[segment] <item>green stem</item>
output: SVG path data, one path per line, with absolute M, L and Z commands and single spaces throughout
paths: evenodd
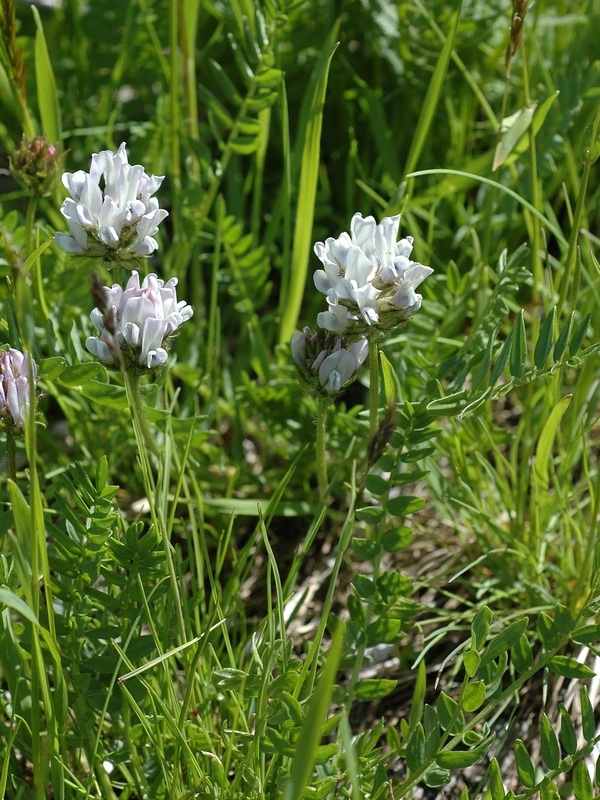
M 8 427 L 6 430 L 7 443 L 6 441 L 7 463 L 7 473 L 9 479 L 16 482 L 16 439 L 15 434 L 12 428 Z
M 26 256 L 28 257 L 34 252 L 33 231 L 37 206 L 37 197 L 29 197 L 26 214 L 25 225 Z
M 378 427 L 379 391 L 379 361 L 378 336 L 377 331 L 371 331 L 369 338 L 369 364 L 370 374 L 369 397 L 369 432 L 371 441 L 376 434 Z
M 327 419 L 330 402 L 329 398 L 320 398 L 318 402 L 318 407 L 316 429 L 316 448 L 317 468 L 320 499 L 323 503 L 326 501 L 328 494 L 327 453 L 326 445 Z
M 147 447 L 155 456 L 159 457 L 161 453 L 146 415 L 141 394 L 140 383 L 140 372 L 134 367 L 126 371 L 126 387 L 128 400 L 134 423 L 137 427 L 142 439 Z

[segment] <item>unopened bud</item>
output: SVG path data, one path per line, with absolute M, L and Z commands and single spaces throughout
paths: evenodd
M 24 189 L 29 196 L 40 197 L 50 194 L 62 173 L 64 156 L 60 154 L 59 147 L 46 141 L 45 136 L 29 138 L 24 134 L 19 147 L 10 158 L 10 167 L 13 177 Z

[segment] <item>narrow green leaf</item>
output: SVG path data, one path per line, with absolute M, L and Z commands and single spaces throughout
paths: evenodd
M 565 656 L 555 656 L 549 660 L 549 666 L 552 671 L 559 675 L 570 678 L 583 679 L 589 679 L 595 677 L 595 672 L 585 665 L 580 663 L 575 659 Z
M 587 688 L 583 685 L 580 690 L 580 697 L 582 720 L 582 729 L 584 736 L 587 741 L 591 741 L 595 736 L 595 715 L 588 695 Z
M 66 367 L 60 374 L 60 381 L 63 385 L 70 386 L 81 386 L 87 383 L 97 376 L 101 369 L 101 365 L 96 362 L 87 362 Z
M 566 709 L 563 704 L 559 704 L 559 708 L 561 715 L 561 722 L 560 737 L 564 750 L 568 755 L 573 756 L 577 751 L 577 735 L 572 721 Z
M 493 613 L 487 606 L 483 606 L 476 614 L 471 625 L 471 631 L 472 645 L 473 649 L 480 651 L 483 647 L 486 641 L 490 624 L 493 618 Z
M 543 492 L 547 491 L 549 486 L 548 467 L 550 457 L 559 424 L 571 400 L 572 395 L 566 395 L 556 404 L 545 423 L 542 429 L 536 448 L 535 471 L 538 482 L 539 490 Z
M 482 656 L 481 662 L 482 666 L 487 664 L 501 654 L 509 650 L 519 639 L 526 629 L 528 624 L 528 617 L 523 617 L 507 626 L 504 630 L 494 636 L 488 645 Z
M 489 385 L 493 387 L 497 383 L 505 368 L 511 352 L 513 339 L 514 339 L 514 325 L 513 325 L 503 345 L 490 377 Z
M 575 621 L 569 609 L 560 603 L 555 606 L 554 613 L 554 623 L 557 630 L 560 634 L 565 635 L 569 634 L 575 627 Z
M 523 634 L 510 650 L 511 662 L 517 671 L 522 674 L 523 673 L 530 669 L 533 663 L 533 654 L 527 634 Z
M 297 210 L 290 269 L 288 297 L 282 297 L 280 305 L 281 321 L 279 343 L 287 345 L 296 327 L 305 288 L 310 247 L 313 241 L 312 234 L 317 183 L 320 164 L 320 143 L 323 111 L 330 63 L 337 46 L 330 44 L 336 40 L 339 23 L 335 24 L 315 69 L 314 80 L 311 85 L 313 92 L 305 135 L 302 158 Z
M 328 714 L 344 640 L 344 624 L 339 624 L 336 628 L 323 671 L 318 681 L 307 711 L 305 722 L 300 732 L 295 748 L 295 753 L 302 753 L 302 758 L 293 758 L 289 779 L 286 783 L 283 794 L 283 800 L 301 800 L 304 796 L 312 774 L 318 747 L 320 743 L 322 727 Z
M 515 742 L 514 749 L 517 773 L 520 781 L 527 788 L 532 788 L 535 784 L 535 769 L 528 752 L 522 740 L 518 739 Z
M 0 587 L 0 605 L 6 606 L 11 608 L 19 614 L 25 619 L 37 627 L 39 626 L 39 622 L 34 612 L 23 599 L 19 597 L 7 588 Z
M 568 352 L 571 357 L 575 356 L 579 350 L 587 333 L 590 324 L 591 314 L 587 314 L 585 318 L 581 322 L 575 331 L 569 344 Z
M 410 148 L 404 171 L 406 175 L 415 169 L 429 133 L 444 82 L 447 70 L 452 54 L 462 8 L 462 0 L 459 0 L 458 6 L 452 18 L 449 31 L 438 60 L 424 99 L 416 128 L 412 135 Z
M 481 659 L 478 652 L 472 649 L 465 652 L 463 656 L 463 662 L 465 667 L 465 671 L 470 678 L 474 677 L 479 667 Z
M 594 794 L 591 779 L 585 761 L 580 761 L 575 767 L 572 780 L 573 792 L 576 800 L 593 800 Z
M 495 341 L 495 337 L 497 332 L 497 326 L 489 337 L 480 366 L 476 374 L 474 375 L 471 389 L 472 393 L 476 392 L 487 373 L 490 367 L 493 353 L 493 349 Z
M 572 634 L 572 640 L 579 644 L 597 644 L 600 640 L 600 624 L 595 623 L 577 628 Z
M 543 612 L 541 612 L 538 617 L 536 624 L 537 631 L 541 642 L 546 649 L 551 650 L 557 648 L 560 642 L 560 637 L 554 625 L 553 621 L 548 615 Z
M 425 754 L 426 760 L 430 761 L 436 757 L 439 748 L 440 740 L 440 726 L 438 716 L 436 710 L 431 705 L 426 704 L 424 708 L 424 716 L 423 723 L 425 735 Z
M 402 517 L 420 510 L 425 504 L 425 500 L 419 497 L 403 495 L 404 496 L 396 497 L 389 501 L 388 508 L 389 513 L 394 516 Z
M 499 765 L 497 759 L 494 757 L 491 761 L 489 771 L 489 788 L 491 796 L 491 800 L 504 800 L 505 796 L 504 786 L 503 785 Z
M 532 125 L 534 136 L 540 130 L 552 105 L 559 95 L 559 91 L 557 90 L 544 99 L 538 106 L 535 112 Z M 525 133 L 511 154 L 507 159 L 505 163 L 507 166 L 513 163 L 518 157 L 529 149 L 530 141 L 529 133 Z
M 398 402 L 398 391 L 396 374 L 390 362 L 383 351 L 380 349 L 379 354 L 381 365 L 383 380 L 384 395 L 387 404 Z
M 501 138 L 496 147 L 493 162 L 492 171 L 496 170 L 504 163 L 523 137 L 533 120 L 535 110 L 538 102 L 534 102 L 513 114 L 509 117 L 503 119 L 500 126 Z
M 533 359 L 535 367 L 540 370 L 543 368 L 552 349 L 554 338 L 554 328 L 556 313 L 556 307 L 553 307 L 550 313 L 546 318 L 542 327 L 537 341 L 535 346 Z
M 50 143 L 58 143 L 62 137 L 62 130 L 59 105 L 54 74 L 47 47 L 42 23 L 37 7 L 31 6 L 37 28 L 35 40 L 35 67 L 38 103 L 43 131 Z
M 397 680 L 385 679 L 364 679 L 357 682 L 355 688 L 355 692 L 356 698 L 362 701 L 370 701 L 384 697 L 391 693 L 397 686 Z
M 81 386 L 79 390 L 82 395 L 95 402 L 112 408 L 121 409 L 126 409 L 128 406 L 125 388 L 114 385 L 104 383 L 100 381 L 91 380 Z M 256 510 L 256 504 L 254 501 L 254 510 Z
M 485 683 L 481 680 L 466 684 L 463 695 L 462 706 L 466 712 L 473 712 L 480 708 L 486 698 L 486 688 Z
M 526 334 L 523 309 L 521 309 L 517 315 L 513 327 L 515 331 L 510 356 L 510 372 L 513 377 L 520 378 L 523 372 L 526 360 L 527 352 Z
M 466 389 L 432 401 L 427 405 L 427 411 L 436 416 L 443 416 L 445 415 L 452 416 L 459 413 L 461 409 L 465 407 L 469 393 Z
M 65 358 L 57 356 L 58 357 L 50 357 L 42 360 L 38 366 L 38 372 L 41 379 L 54 380 L 59 376 L 66 366 Z
M 540 735 L 541 751 L 542 757 L 545 763 L 550 770 L 554 770 L 558 768 L 560 761 L 560 749 L 557 736 L 546 714 L 543 712 L 540 727 Z
M 486 756 L 492 744 L 494 737 L 493 736 L 484 740 L 481 744 L 466 751 L 443 751 L 437 756 L 436 761 L 439 766 L 446 769 L 463 769 L 472 766 Z
M 461 711 L 456 712 L 458 707 L 456 701 L 449 697 L 443 690 L 439 695 L 436 704 L 436 708 L 440 723 L 443 729 L 451 732 L 460 731 L 464 728 L 464 716 Z
M 413 691 L 408 724 L 412 731 L 420 721 L 423 714 L 424 702 L 426 687 L 426 669 L 425 660 L 420 660 L 417 670 L 417 675 Z
M 422 724 L 419 722 L 412 731 L 408 740 L 406 748 L 406 759 L 408 767 L 412 772 L 416 772 L 425 765 L 425 736 Z
M 567 346 L 571 333 L 573 327 L 575 312 L 572 312 L 558 337 L 554 348 L 553 357 L 554 362 L 559 362 Z

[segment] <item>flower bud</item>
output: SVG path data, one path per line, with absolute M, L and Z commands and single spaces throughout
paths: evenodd
M 294 334 L 291 344 L 292 355 L 299 372 L 301 383 L 319 396 L 330 397 L 338 395 L 355 380 L 359 369 L 368 355 L 368 342 L 363 338 L 349 345 L 344 336 L 336 335 L 322 329 L 314 333 L 306 326 L 302 331 Z
M 37 381 L 37 368 L 35 362 L 31 360 L 32 373 L 27 354 L 11 348 L 0 354 L 0 426 L 5 427 L 13 427 L 23 429 L 30 406 L 30 380 Z
M 52 192 L 56 185 L 63 167 L 64 156 L 60 152 L 59 146 L 47 142 L 44 136 L 28 139 L 25 133 L 19 147 L 9 159 L 12 176 L 25 190 L 29 196 L 40 197 L 48 195 Z

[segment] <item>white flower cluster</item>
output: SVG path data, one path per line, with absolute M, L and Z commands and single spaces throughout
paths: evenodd
M 24 428 L 26 417 L 30 407 L 30 380 L 37 381 L 37 368 L 35 362 L 31 359 L 32 373 L 30 371 L 29 360 L 26 354 L 12 348 L 3 352 L 0 356 L 0 419 L 4 424 L 13 425 L 19 428 Z
M 365 338 L 351 344 L 346 343 L 345 338 L 322 330 L 314 333 L 306 326 L 303 331 L 294 334 L 291 344 L 292 355 L 304 383 L 318 394 L 329 396 L 338 394 L 356 379 L 358 370 L 368 355 L 368 344 Z
M 100 256 L 115 255 L 122 259 L 148 257 L 159 247 L 153 236 L 168 212 L 160 208 L 157 199 L 152 196 L 159 188 L 164 178 L 147 174 L 141 165 L 129 165 L 124 142 L 116 153 L 106 150 L 92 156 L 89 174 L 83 170 L 63 174 L 62 181 L 71 196 L 64 201 L 60 210 L 69 223 L 70 234 L 56 233 L 55 240 L 59 247 L 67 252 L 78 255 Z
M 364 333 L 372 327 L 382 330 L 390 330 L 402 324 L 421 307 L 422 296 L 414 291 L 426 277 L 433 272 L 431 268 L 410 260 L 413 238 L 408 236 L 397 242 L 400 215 L 384 218 L 378 226 L 372 216 L 365 218 L 358 212 L 351 220 L 351 236 L 344 231 L 338 239 L 331 238 L 315 244 L 315 252 L 325 268 L 315 271 L 314 279 L 315 287 L 326 295 L 329 310 L 318 315 L 319 326 L 332 332 L 354 335 Z
M 154 274 L 147 275 L 140 286 L 139 274 L 134 269 L 124 291 L 119 284 L 104 288 L 106 306 L 104 310 L 96 308 L 91 314 L 91 320 L 100 333 L 100 337 L 89 337 L 86 342 L 87 349 L 101 361 L 119 363 L 122 356 L 127 367 L 136 364 L 149 369 L 162 366 L 168 360 L 164 341 L 193 316 L 193 309 L 184 301 L 178 301 L 176 289 L 177 279 L 173 278 L 165 283 Z

